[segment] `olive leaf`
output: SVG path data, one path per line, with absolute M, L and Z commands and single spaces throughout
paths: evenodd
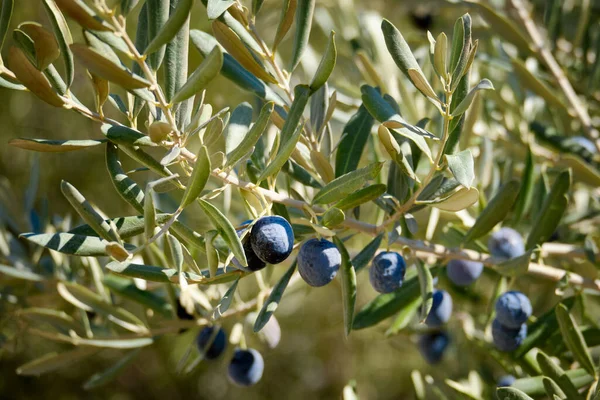
M 519 193 L 520 182 L 516 180 L 511 180 L 501 187 L 495 196 L 490 200 L 485 208 L 480 214 L 475 223 L 466 234 L 464 238 L 463 243 L 467 244 L 479 238 L 489 232 L 500 222 L 507 216 Z
M 469 190 L 475 178 L 474 163 L 473 156 L 470 150 L 465 150 L 453 155 L 446 155 L 444 156 L 449 168 L 456 180 Z
M 342 281 L 342 293 L 344 316 L 345 333 L 348 337 L 353 327 L 353 323 L 357 288 L 356 273 L 351 261 L 347 250 L 342 241 L 335 235 L 332 240 L 340 252 L 341 256 L 341 264 L 340 268 L 341 272 L 340 276 Z
M 332 31 L 329 36 L 328 43 L 318 67 L 316 72 L 311 82 L 310 87 L 311 92 L 315 92 L 326 83 L 334 68 L 336 63 L 337 53 L 335 42 L 335 32 Z
M 204 188 L 209 178 L 212 171 L 210 158 L 206 146 L 202 145 L 199 150 L 196 159 L 196 163 L 193 171 L 180 204 L 179 209 L 182 210 L 187 206 L 196 200 Z
M 561 172 L 556 179 L 550 191 L 546 197 L 539 212 L 538 213 L 526 241 L 526 249 L 530 249 L 536 246 L 538 243 L 546 241 L 554 232 L 566 210 L 567 204 L 567 193 L 571 184 L 571 173 L 569 169 Z
M 292 52 L 292 57 L 289 70 L 292 71 L 296 68 L 308 44 L 312 23 L 316 0 L 295 0 L 296 4 L 295 11 L 296 33 L 295 34 Z M 279 28 L 278 30 L 278 37 L 279 35 Z
M 22 50 L 14 46 L 10 46 L 9 53 L 8 66 L 22 84 L 38 97 L 47 103 L 56 107 L 62 107 L 64 102 L 53 88 L 48 80 L 30 61 Z
M 9 27 L 13 11 L 14 5 L 14 0 L 7 0 L 3 1 L 0 7 L 0 49 L 1 51 Z
M 81 361 L 97 353 L 99 350 L 95 348 L 84 347 L 60 353 L 52 352 L 18 367 L 16 371 L 18 375 L 33 376 L 39 376 L 46 373 L 54 371 L 58 369 L 67 367 L 73 364 Z
M 423 262 L 417 261 L 415 265 L 416 265 L 422 301 L 421 311 L 420 318 L 422 324 L 429 314 L 433 305 L 433 293 L 434 289 L 433 278 L 429 269 Z
M 74 43 L 66 21 L 61 11 L 58 7 L 54 0 L 43 0 L 44 7 L 48 16 L 62 56 L 66 72 L 66 85 L 68 89 L 71 85 L 74 78 L 74 65 L 73 54 L 71 51 L 69 46 Z M 3 4 L 8 3 L 3 0 Z
M 368 202 L 377 199 L 386 192 L 387 186 L 384 184 L 374 184 L 366 187 L 362 189 L 356 191 L 343 198 L 333 205 L 333 206 L 342 210 L 351 209 Z
M 54 0 L 62 12 L 79 23 L 83 27 L 87 29 L 99 31 L 107 30 L 111 30 L 111 27 L 105 22 L 89 7 L 81 0 Z
M 257 120 L 243 137 L 237 146 L 235 147 L 227 153 L 227 160 L 225 167 L 233 166 L 243 158 L 247 153 L 253 149 L 265 130 L 270 120 L 271 115 L 274 109 L 274 102 L 267 102 L 262 108 Z
M 562 304 L 558 304 L 555 309 L 557 321 L 564 340 L 568 348 L 586 371 L 592 376 L 597 377 L 597 372 L 592 359 L 588 348 L 578 326 L 566 307 Z
M 363 103 L 359 108 L 356 113 L 352 116 L 344 127 L 339 145 L 336 154 L 335 170 L 336 178 L 341 176 L 356 169 L 359 163 L 365 146 L 369 137 L 374 121 L 374 119 Z
M 292 276 L 296 270 L 296 262 L 295 260 L 274 286 L 258 314 L 253 327 L 253 332 L 259 332 L 266 325 L 273 314 L 278 307 L 284 292 L 288 285 Z
M 9 141 L 10 145 L 23 149 L 41 152 L 68 152 L 93 147 L 106 142 L 106 140 L 52 140 L 46 139 L 24 138 L 16 138 Z
M 283 0 L 283 5 L 281 9 L 281 15 L 277 30 L 272 47 L 274 53 L 280 43 L 286 35 L 293 23 L 296 12 L 297 4 L 297 0 Z
M 245 267 L 247 266 L 247 262 L 243 246 L 234 228 L 227 218 L 213 205 L 204 200 L 199 199 L 198 202 L 205 213 L 219 232 L 240 264 Z
M 191 97 L 203 89 L 217 76 L 221 69 L 223 64 L 223 55 L 219 47 L 216 45 L 206 58 L 190 76 L 185 84 L 176 93 L 171 100 L 172 103 L 178 103 Z
M 192 0 L 180 0 L 164 25 L 161 26 L 159 31 L 155 33 L 144 51 L 144 54 L 149 55 L 157 51 L 164 45 L 170 42 L 175 37 L 186 22 L 189 17 L 194 1 Z
M 379 173 L 384 163 L 374 163 L 355 171 L 350 172 L 335 179 L 322 188 L 315 196 L 313 199 L 313 204 L 325 204 L 340 200 L 352 193 L 362 186 L 366 180 L 374 179 Z
M 135 75 L 121 65 L 116 64 L 111 60 L 106 58 L 97 51 L 82 44 L 73 44 L 69 47 L 78 59 L 90 72 L 107 80 L 115 83 L 129 90 L 146 88 L 150 86 L 150 82 L 143 78 Z

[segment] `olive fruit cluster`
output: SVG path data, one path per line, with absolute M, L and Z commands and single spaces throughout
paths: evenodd
M 500 350 L 506 352 L 511 352 L 517 349 L 523 342 L 527 335 L 527 327 L 526 322 L 532 313 L 532 306 L 527 296 L 520 292 L 516 291 L 509 291 L 501 295 L 498 299 L 495 306 L 496 317 L 492 324 L 492 335 L 495 346 Z
M 249 233 L 245 235 L 242 241 L 244 251 L 247 261 L 247 267 L 243 267 L 235 257 L 232 262 L 237 268 L 252 271 L 257 271 L 266 267 L 266 264 L 278 264 L 287 259 L 293 250 L 294 240 L 294 235 L 291 224 L 284 218 L 280 216 L 266 216 L 260 218 L 253 224 Z M 237 232 L 240 237 L 244 234 L 248 225 L 253 221 L 245 221 Z
M 228 370 L 229 379 L 235 384 L 242 386 L 251 386 L 259 382 L 262 377 L 264 369 L 264 360 L 260 353 L 254 349 L 244 349 L 236 348 L 229 363 Z M 197 345 L 199 350 L 207 360 L 214 360 L 221 356 L 225 350 L 227 342 L 226 335 L 223 329 L 210 326 L 202 329 L 197 338 Z

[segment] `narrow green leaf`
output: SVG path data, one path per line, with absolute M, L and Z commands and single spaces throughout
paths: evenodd
M 128 127 L 120 125 L 102 124 L 101 129 L 102 133 L 112 142 L 118 144 L 127 146 L 131 145 L 136 146 L 156 146 L 156 143 L 152 142 L 149 136 L 147 136 L 138 131 Z
M 585 370 L 593 376 L 597 378 L 597 373 L 591 356 L 584 339 L 578 326 L 566 307 L 562 304 L 558 304 L 555 309 L 559 327 L 565 343 L 574 356 Z
M 73 55 L 70 49 L 70 46 L 73 42 L 71 34 L 66 21 L 62 13 L 56 4 L 54 0 L 43 0 L 44 6 L 61 52 L 66 72 L 66 79 L 67 88 L 71 86 L 74 78 L 74 64 Z
M 381 27 L 387 48 L 393 59 L 396 64 L 405 75 L 410 78 L 408 71 L 410 69 L 414 69 L 422 73 L 421 69 L 413 54 L 401 33 L 391 22 L 386 19 L 383 19 Z
M 57 286 L 59 294 L 68 302 L 81 309 L 88 311 L 94 311 L 108 317 L 108 319 L 122 327 L 133 332 L 140 333 L 147 333 L 148 329 L 144 325 L 142 321 L 130 312 L 120 307 L 113 306 L 112 304 L 106 302 L 103 297 L 82 286 L 72 282 L 60 282 Z
M 369 137 L 374 121 L 374 119 L 363 103 L 359 108 L 357 112 L 353 115 L 345 126 L 342 135 L 336 154 L 336 164 L 335 169 L 336 177 L 339 177 L 347 173 L 355 170 L 359 164 L 363 151 Z
M 119 242 L 118 236 L 112 228 L 85 198 L 75 187 L 66 181 L 61 181 L 61 190 L 63 194 L 76 211 L 89 226 L 103 238 L 109 241 Z
M 213 315 L 213 319 L 219 319 L 229 308 L 233 300 L 235 292 L 237 288 L 240 278 L 237 278 L 234 282 L 228 289 L 223 296 L 217 305 L 214 309 Z
M 310 87 L 311 92 L 314 93 L 315 92 L 326 83 L 334 68 L 336 63 L 337 53 L 335 42 L 335 32 L 332 31 L 329 36 L 328 43 L 316 72 L 311 82 Z
M 171 262 L 180 275 L 181 273 L 184 261 L 183 251 L 182 246 L 178 239 L 172 235 L 167 234 L 167 239 L 168 251 L 171 256 Z
M 115 261 L 110 263 L 106 267 L 107 269 L 119 275 L 131 278 L 139 278 L 148 281 L 166 283 L 179 283 L 179 270 L 146 265 L 129 263 L 123 263 Z M 183 277 L 190 283 L 207 283 L 203 276 L 188 272 L 183 272 Z M 236 279 L 239 274 L 236 273 L 235 275 L 231 275 L 232 279 Z
M 234 228 L 231 223 L 216 207 L 204 200 L 199 199 L 199 204 L 211 221 L 236 258 L 243 267 L 247 266 L 247 262 L 243 248 L 243 246 Z
M 352 259 L 352 263 L 357 273 L 358 272 L 368 265 L 368 264 L 372 259 L 379 248 L 384 236 L 383 232 L 377 236 L 371 241 Z
M 92 236 L 76 235 L 68 233 L 42 234 L 27 233 L 20 235 L 25 239 L 40 246 L 66 254 L 78 256 L 106 256 L 105 247 L 107 243 L 98 237 Z M 135 249 L 135 246 L 126 244 L 126 249 L 131 250 Z
M 198 153 L 195 166 L 191 176 L 188 182 L 188 185 L 182 199 L 179 209 L 182 210 L 187 206 L 196 200 L 204 188 L 212 171 L 211 166 L 210 157 L 206 146 L 202 145 Z
M 556 179 L 550 191 L 543 202 L 542 206 L 535 219 L 526 242 L 526 249 L 534 248 L 538 244 L 545 242 L 555 231 L 567 207 L 567 195 L 571 182 L 571 173 L 569 169 L 561 172 Z
M 151 186 L 146 191 L 144 198 L 144 230 L 146 239 L 148 240 L 154 236 L 154 231 L 156 227 L 156 212 L 154 202 L 153 190 Z
M 1 51 L 10 23 L 14 6 L 14 0 L 3 0 L 3 1 L 0 7 L 0 49 Z
M 493 84 L 487 79 L 483 79 L 472 89 L 471 89 L 467 95 L 458 105 L 452 112 L 451 115 L 454 117 L 461 115 L 467 111 L 473 100 L 478 91 L 483 90 L 495 90 Z
M 543 376 L 535 376 L 532 377 L 517 379 L 511 386 L 518 389 L 531 396 L 544 396 L 546 393 L 543 384 Z M 589 385 L 594 381 L 594 378 L 588 374 L 585 370 L 580 368 L 566 371 L 566 378 L 570 380 L 576 388 L 582 388 Z
M 86 339 L 79 337 L 75 337 L 59 334 L 50 333 L 43 331 L 31 329 L 30 332 L 38 336 L 59 342 L 68 343 L 78 346 L 83 346 L 99 348 L 126 349 L 136 348 L 151 345 L 154 341 L 154 339 L 150 337 L 122 338 L 115 339 L 111 338 L 105 339 L 101 338 L 95 339 Z
M 311 93 L 310 88 L 305 85 L 297 85 L 294 89 L 294 100 L 287 115 L 284 125 L 281 130 L 281 135 L 280 146 L 284 146 L 296 130 L 299 124 Z
M 380 173 L 383 163 L 374 163 L 355 171 L 350 172 L 335 179 L 322 188 L 315 196 L 313 200 L 313 204 L 325 204 L 340 200 L 354 192 L 362 186 L 366 180 L 374 179 Z
M 234 109 L 227 125 L 227 130 L 225 134 L 225 152 L 229 153 L 240 144 L 248 132 L 252 121 L 253 109 L 249 103 L 243 102 Z
M 153 53 L 158 50 L 164 45 L 170 42 L 178 33 L 189 17 L 194 1 L 192 0 L 180 0 L 174 11 L 170 14 L 169 18 L 152 39 L 146 48 L 144 54 L 148 55 Z
M 85 390 L 89 390 L 97 388 L 105 385 L 110 382 L 123 372 L 123 371 L 128 365 L 134 361 L 137 356 L 142 350 L 139 348 L 130 352 L 126 355 L 120 359 L 113 365 L 107 369 L 99 373 L 95 374 L 89 379 L 84 383 L 83 387 Z
M 223 64 L 223 55 L 219 47 L 215 46 L 209 54 L 188 79 L 184 86 L 179 90 L 171 100 L 172 103 L 175 104 L 187 99 L 198 93 L 208 85 L 219 73 Z
M 496 391 L 498 398 L 504 400 L 533 400 L 533 399 L 521 391 L 515 388 L 509 387 L 499 387 Z
M 387 186 L 384 184 L 374 184 L 354 192 L 334 204 L 334 207 L 344 210 L 351 209 L 370 201 L 375 200 L 385 193 Z
M 157 37 L 169 19 L 170 9 L 170 0 L 146 0 L 147 7 L 146 14 L 147 14 L 148 26 L 147 39 L 143 49 L 137 49 L 142 53 L 147 47 L 148 43 Z M 154 53 L 149 55 L 147 60 L 150 67 L 157 72 L 163 61 L 166 49 L 166 47 L 163 43 Z
M 16 138 L 9 141 L 10 145 L 23 149 L 41 152 L 66 152 L 89 148 L 106 142 L 106 140 L 52 140 L 46 139 L 24 138 Z
M 76 322 L 73 318 L 64 312 L 52 309 L 32 307 L 23 309 L 18 312 L 18 316 L 23 317 L 31 322 L 48 324 L 65 334 L 68 334 L 71 330 L 78 333 L 82 330 L 82 326 Z
M 297 0 L 297 5 L 295 14 L 296 30 L 293 47 L 290 67 L 290 71 L 293 71 L 299 63 L 305 49 L 308 44 L 312 23 L 316 0 Z
M 227 161 L 225 165 L 226 168 L 234 165 L 253 149 L 265 130 L 270 120 L 270 118 L 274 108 L 274 102 L 267 102 L 262 108 L 257 120 L 243 138 L 239 144 L 232 150 L 227 153 Z
M 316 188 L 322 188 L 322 185 L 305 169 L 296 163 L 290 160 L 283 165 L 282 171 L 286 173 L 295 180 L 304 185 Z
M 347 250 L 342 241 L 337 236 L 333 236 L 333 241 L 341 254 L 342 260 L 340 269 L 341 273 L 342 287 L 342 295 L 344 314 L 345 335 L 348 336 L 352 330 L 353 324 L 357 288 L 356 277 L 356 273 L 351 261 Z
M 445 79 L 447 72 L 447 46 L 448 42 L 446 34 L 443 32 L 438 35 L 438 36 L 434 46 L 434 60 L 433 64 L 438 75 Z
M 29 270 L 25 269 L 20 269 L 6 265 L 0 264 L 0 276 L 7 276 L 13 278 L 39 282 L 44 280 L 44 276 L 35 273 Z
M 118 148 L 115 144 L 107 143 L 106 158 L 107 169 L 108 169 L 111 180 L 116 190 L 122 198 L 138 211 L 138 212 L 143 214 L 143 208 L 144 194 L 135 181 L 128 177 L 122 169 L 118 156 Z
M 140 89 L 150 87 L 150 82 L 139 76 L 135 75 L 121 64 L 117 64 L 94 49 L 82 44 L 77 43 L 69 46 L 71 50 L 82 64 L 86 68 L 92 73 L 104 79 L 117 84 L 128 90 Z
M 280 43 L 286 35 L 293 23 L 296 11 L 297 5 L 297 0 L 283 0 L 283 4 L 281 10 L 281 15 L 279 23 L 272 48 L 274 53 Z
M 180 16 L 182 18 L 181 23 L 177 28 L 174 35 L 168 41 L 165 49 L 164 66 L 164 91 L 167 101 L 171 102 L 176 94 L 185 84 L 188 77 L 189 41 L 190 23 L 189 10 L 183 14 L 179 14 L 182 8 L 190 9 L 193 4 L 193 0 L 189 1 L 190 5 L 186 4 L 188 0 L 171 0 L 169 8 L 169 19 L 161 30 L 168 29 L 169 21 Z M 178 104 L 174 111 L 176 123 L 179 128 L 183 128 L 190 122 L 191 118 L 192 105 L 189 99 Z
M 475 178 L 474 163 L 472 154 L 470 150 L 465 150 L 453 155 L 445 155 L 446 162 L 455 179 L 461 184 L 468 189 L 470 188 Z
M 565 394 L 560 388 L 552 379 L 545 377 L 543 377 L 542 381 L 546 392 L 552 399 L 557 400 L 561 400 L 566 399 Z
M 216 276 L 219 264 L 219 255 L 213 244 L 214 239 L 218 234 L 218 232 L 213 230 L 206 233 L 206 237 L 205 241 L 207 260 L 209 268 L 210 276 L 211 278 Z
M 468 63 L 472 45 L 471 36 L 471 27 L 472 21 L 470 15 L 467 13 L 462 16 L 456 21 L 454 31 L 453 39 L 451 59 L 452 79 L 451 89 L 455 89 L 464 75 L 468 67 Z
M 283 106 L 286 102 L 264 82 L 259 79 L 247 70 L 229 54 L 223 53 L 223 65 L 221 69 L 221 74 L 243 89 L 253 93 L 259 97 L 268 101 L 273 101 L 276 105 Z M 190 38 L 195 47 L 199 50 L 202 55 L 206 57 L 215 46 L 220 46 L 214 37 L 207 33 L 197 30 L 190 30 Z
M 533 159 L 533 155 L 529 146 L 527 148 L 527 154 L 525 162 L 525 167 L 522 174 L 521 185 L 517 199 L 514 208 L 514 221 L 520 221 L 522 216 L 526 214 L 530 206 L 533 192 L 535 167 Z
M 541 350 L 540 349 L 536 355 L 536 360 L 543 374 L 550 378 L 554 382 L 556 383 L 563 392 L 569 396 L 568 398 L 576 400 L 581 398 L 577 389 L 573 383 L 565 373 L 566 372 Z M 544 384 L 545 388 L 546 384 Z
M 267 298 L 258 314 L 254 324 L 253 331 L 258 333 L 265 326 L 277 308 L 280 302 L 284 292 L 288 285 L 292 276 L 296 269 L 296 261 L 294 261 L 287 271 L 286 271 L 275 285 Z
M 550 310 L 538 318 L 535 323 L 531 324 L 528 328 L 528 334 L 520 347 L 516 350 L 515 355 L 516 358 L 522 358 L 528 351 L 537 346 L 541 347 L 551 335 L 555 333 L 559 330 L 558 323 L 554 310 Z M 565 299 L 562 303 L 567 309 L 571 309 L 575 302 L 575 297 Z
M 303 128 L 303 124 L 297 126 L 295 133 L 286 142 L 281 144 L 275 157 L 271 162 L 263 171 L 259 177 L 257 178 L 257 182 L 261 182 L 267 178 L 276 175 L 280 171 L 283 166 L 289 159 L 295 148 L 300 138 Z M 283 130 L 281 133 L 283 134 Z
M 421 313 L 420 318 L 422 324 L 429 314 L 433 305 L 433 291 L 434 289 L 433 278 L 429 269 L 423 262 L 417 261 L 415 265 L 416 265 L 419 282 L 420 289 L 422 301 Z
M 173 311 L 169 302 L 151 291 L 139 289 L 130 279 L 126 279 L 112 274 L 109 274 L 104 277 L 103 284 L 115 294 L 133 301 L 166 317 L 170 317 Z
M 474 225 L 468 231 L 463 241 L 466 244 L 479 238 L 492 230 L 498 223 L 504 219 L 512 207 L 518 195 L 520 186 L 519 182 L 515 180 L 511 180 L 502 187 L 494 197 L 488 203 L 477 219 Z
M 15 46 L 11 46 L 9 50 L 8 67 L 14 74 L 20 83 L 21 83 L 34 94 L 43 101 L 55 107 L 62 107 L 65 103 L 52 86 L 46 76 L 36 68 L 28 58 L 24 51 Z
M 390 326 L 386 332 L 386 336 L 396 335 L 407 327 L 415 316 L 422 302 L 422 298 L 416 296 L 413 301 L 407 304 L 397 315 L 395 320 Z
M 73 364 L 81 361 L 89 357 L 98 352 L 98 350 L 93 348 L 77 348 L 73 350 L 60 353 L 52 352 L 18 367 L 16 371 L 18 375 L 33 376 L 37 376 L 63 368 L 67 367 Z

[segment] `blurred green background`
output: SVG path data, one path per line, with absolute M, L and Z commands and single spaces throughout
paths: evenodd
M 339 280 L 321 289 L 311 289 L 306 285 L 298 285 L 286 294 L 276 314 L 282 328 L 282 339 L 278 347 L 270 350 L 257 344 L 266 359 L 263 380 L 252 388 L 240 389 L 230 384 L 226 378 L 227 357 L 204 363 L 188 376 L 179 376 L 174 372 L 177 362 L 197 331 L 161 337 L 156 344 L 144 349 L 135 362 L 110 384 L 90 392 L 82 390 L 82 385 L 91 375 L 107 368 L 119 359 L 120 351 L 104 350 L 90 359 L 39 378 L 18 376 L 14 371 L 18 366 L 43 354 L 68 348 L 25 333 L 26 325 L 18 322 L 9 311 L 0 315 L 0 325 L 11 325 L 11 337 L 5 337 L 0 353 L 0 398 L 7 399 L 166 399 L 338 399 L 349 380 L 355 379 L 361 399 L 396 399 L 413 398 L 409 372 L 415 368 L 437 380 L 464 378 L 470 369 L 475 368 L 492 383 L 502 372 L 495 363 L 482 363 L 486 353 L 464 342 L 459 325 L 468 320 L 469 309 L 457 305 L 450 327 L 453 343 L 443 362 L 433 367 L 424 363 L 415 346 L 416 336 L 408 334 L 389 338 L 384 336 L 385 326 L 354 332 L 345 340 L 343 333 Z M 9 181 L 18 207 L 22 203 L 29 181 L 33 153 L 7 146 L 9 139 L 20 137 L 59 139 L 102 138 L 98 125 L 74 113 L 46 105 L 30 94 L 0 88 L 0 179 Z M 37 207 L 47 207 L 49 215 L 75 214 L 60 192 L 60 179 L 68 180 L 110 216 L 131 215 L 133 210 L 117 196 L 106 172 L 103 145 L 87 150 L 62 154 L 39 153 L 40 181 L 37 199 Z M 422 49 L 426 42 L 426 31 L 451 33 L 454 21 L 464 10 L 449 3 L 440 1 L 358 0 L 319 1 L 310 42 L 318 52 L 323 47 L 326 34 L 318 25 L 340 9 L 354 18 L 368 11 L 381 14 L 398 26 L 411 43 L 419 43 Z M 228 106 L 232 108 L 243 101 L 253 101 L 252 96 L 220 77 L 207 88 L 207 100 L 215 110 Z M 28 20 L 40 21 L 47 26 L 47 18 L 39 0 L 17 0 L 12 26 Z M 280 0 L 266 0 L 257 22 L 260 31 L 270 42 L 279 17 Z M 491 284 L 487 277 L 471 293 L 455 293 L 455 304 L 467 295 L 480 310 L 485 310 Z M 74 87 L 75 94 L 87 104 L 93 104 L 92 87 L 82 68 L 77 66 Z M 356 69 L 352 72 L 352 58 L 338 60 L 350 74 L 337 77 L 335 81 L 358 90 L 360 77 Z M 359 275 L 358 308 L 375 296 L 365 272 Z M 198 0 L 192 15 L 192 28 L 210 30 L 205 10 Z M 351 54 L 351 43 L 345 39 L 353 33 L 343 32 L 337 37 L 340 54 Z M 284 61 L 291 48 L 292 30 L 280 47 Z M 190 71 L 201 61 L 198 53 L 191 48 Z M 187 214 L 192 223 L 202 226 L 201 215 Z M 272 283 L 285 269 L 287 264 L 276 267 Z M 246 299 L 253 289 L 241 288 L 242 297 Z M 76 41 L 80 38 L 79 28 L 71 24 Z M 140 183 L 149 178 L 142 172 L 135 177 Z M 230 216 L 239 223 L 247 217 L 241 214 Z M 36 298 L 33 303 L 44 305 L 44 298 Z M 305 79 L 300 71 L 296 80 Z M 129 166 L 125 157 L 125 171 Z

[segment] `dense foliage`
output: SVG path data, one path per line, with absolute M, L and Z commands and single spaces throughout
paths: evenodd
M 0 327 L 5 346 L 25 335 L 65 345 L 58 351 L 39 355 L 16 369 L 19 375 L 39 375 L 84 364 L 102 352 L 118 352 L 111 365 L 80 383 L 86 391 L 107 385 L 137 363 L 144 352 L 185 336 L 185 347 L 169 372 L 184 377 L 208 363 L 232 384 L 245 388 L 276 377 L 268 376 L 269 352 L 294 328 L 278 324 L 278 309 L 291 291 L 304 286 L 306 295 L 340 289 L 335 316 L 328 306 L 319 311 L 335 322 L 337 339 L 348 340 L 367 328 L 375 332 L 369 340 L 406 337 L 434 372 L 454 346 L 458 376 L 437 375 L 420 369 L 398 371 L 403 381 L 411 380 L 416 398 L 600 399 L 596 346 L 600 344 L 597 268 L 600 264 L 599 198 L 600 174 L 600 7 L 592 1 L 527 3 L 523 0 L 449 2 L 458 16 L 450 32 L 430 32 L 429 16 L 412 15 L 424 31 L 410 36 L 392 15 L 357 12 L 350 3 L 309 0 L 262 1 L 212 0 L 40 0 L 46 15 L 38 22 L 15 21 L 17 1 L 2 0 L 0 11 L 0 89 L 29 92 L 40 101 L 96 124 L 85 138 L 20 138 L 9 141 L 16 151 L 63 152 L 102 150 L 113 199 L 127 205 L 127 215 L 107 215 L 85 191 L 63 180 L 59 188 L 78 218 L 56 218 L 37 206 L 40 161 L 35 159 L 22 206 L 7 182 L 2 182 L 0 213 L 0 306 L 7 322 Z M 350 381 L 338 395 L 350 400 L 361 395 L 361 381 Z M 245 94 L 248 103 L 214 83 L 224 78 Z M 208 29 L 197 29 L 196 13 L 209 22 Z M 354 373 L 374 366 L 361 362 Z M 85 80 L 75 78 L 78 71 L 86 71 Z

